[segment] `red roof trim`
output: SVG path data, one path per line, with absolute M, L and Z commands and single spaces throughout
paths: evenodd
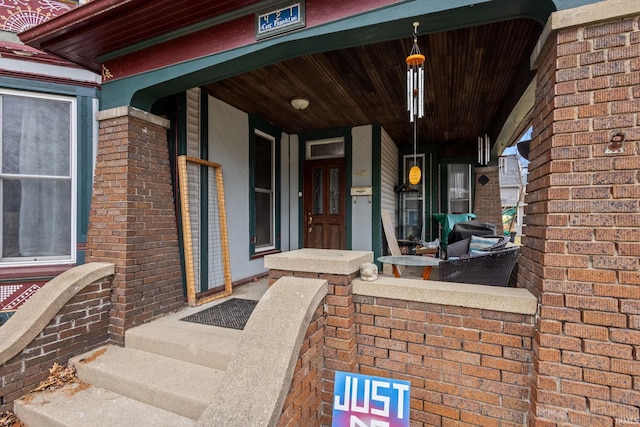
M 33 73 L 29 73 L 5 70 L 0 69 L 0 76 L 43 82 L 55 83 L 67 85 L 100 89 L 101 85 L 97 82 L 83 81 L 76 80 Z
M 134 3 L 141 0 L 94 0 L 89 2 L 37 26 L 27 30 L 19 34 L 20 39 L 25 43 L 39 48 L 43 42 L 53 37 L 58 37 L 66 32 L 64 31 L 72 26 L 76 26 L 80 23 L 84 22 L 118 8 L 129 3 Z

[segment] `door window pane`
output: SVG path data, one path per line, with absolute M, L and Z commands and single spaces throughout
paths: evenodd
M 313 176 L 313 207 L 312 211 L 314 215 L 320 215 L 324 214 L 324 181 L 323 170 L 319 168 L 314 169 Z
M 339 214 L 340 210 L 340 172 L 339 168 L 330 168 L 330 196 L 329 200 L 330 206 L 329 205 L 331 215 Z
M 344 138 L 339 138 L 337 139 L 329 139 L 323 140 L 307 141 L 306 146 L 306 160 L 318 159 L 339 158 L 344 157 L 345 151 Z

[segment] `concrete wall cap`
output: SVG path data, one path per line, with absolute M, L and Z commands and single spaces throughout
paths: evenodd
M 97 112 L 96 117 L 97 121 L 102 121 L 116 119 L 122 117 L 131 117 L 151 123 L 168 129 L 171 125 L 169 120 L 131 106 L 123 106 Z
M 23 304 L 16 312 L 0 329 L 0 365 L 2 365 L 21 351 L 43 330 L 60 310 L 69 300 L 87 286 L 97 281 L 114 274 L 115 268 L 114 264 L 106 263 L 87 263 L 73 268 L 64 272 L 51 280 Z
M 600 2 L 554 12 L 550 16 L 541 34 L 532 54 L 530 59 L 531 69 L 537 69 L 537 65 L 540 54 L 550 36 L 560 30 L 573 27 L 591 25 L 606 21 L 620 19 L 632 16 L 640 15 L 640 2 L 637 0 L 604 0 Z
M 355 272 L 358 272 L 361 264 L 369 262 L 373 262 L 373 253 L 369 251 L 335 250 L 305 248 L 297 250 L 264 256 L 264 266 L 266 269 L 290 271 L 294 271 L 343 275 L 349 275 Z
M 426 280 L 400 279 L 380 277 L 375 282 L 367 282 L 357 279 L 353 281 L 353 295 L 359 295 L 428 303 L 452 306 L 490 310 L 494 311 L 532 315 L 536 314 L 537 306 L 537 298 L 526 289 L 505 287 L 477 285 Z

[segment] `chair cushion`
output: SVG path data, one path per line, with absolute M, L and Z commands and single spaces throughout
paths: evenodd
M 469 252 L 481 250 L 492 246 L 496 244 L 501 239 L 498 237 L 485 237 L 472 235 L 470 240 L 469 247 Z
M 472 250 L 469 252 L 469 256 L 474 257 L 481 256 L 485 256 L 490 254 L 490 252 L 488 251 L 476 250 Z
M 469 253 L 469 247 L 470 239 L 465 239 L 448 245 L 446 251 L 448 260 L 451 257 L 458 257 Z

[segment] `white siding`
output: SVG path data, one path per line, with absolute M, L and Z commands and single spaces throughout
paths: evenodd
M 299 209 L 298 205 L 299 201 L 298 195 L 299 191 L 298 182 L 298 153 L 299 151 L 297 135 L 290 135 L 283 133 L 281 141 L 281 195 L 280 199 L 281 203 L 281 250 L 284 251 L 299 249 L 298 241 L 299 237 L 298 223 Z
M 200 88 L 194 88 L 186 91 L 187 105 L 186 107 L 187 111 L 187 155 L 191 157 L 200 158 Z
M 191 226 L 191 230 L 192 250 L 195 252 L 193 257 L 194 279 L 194 286 L 197 293 L 203 289 L 200 281 L 201 275 L 200 255 L 202 250 L 200 240 L 201 231 L 200 216 L 201 199 L 200 188 L 200 179 L 197 173 L 190 174 L 188 187 L 189 193 L 189 206 L 193 217 L 190 222 Z M 200 158 L 200 88 L 194 88 L 186 91 L 186 114 L 187 124 L 186 135 L 187 155 L 196 158 Z
M 372 186 L 372 126 L 366 126 L 356 127 L 352 129 L 352 185 L 356 187 L 361 186 Z M 372 250 L 371 221 L 372 223 L 372 205 L 366 196 L 358 196 L 354 204 L 353 198 L 348 199 L 352 206 L 352 250 L 364 250 L 368 251 Z M 351 189 L 347 189 L 348 195 Z
M 393 226 L 397 227 L 397 198 L 393 188 L 398 185 L 399 167 L 399 152 L 397 147 L 383 128 L 382 132 L 381 143 L 381 209 L 389 211 Z
M 227 219 L 232 280 L 236 281 L 265 272 L 262 259 L 250 260 L 249 255 L 249 157 L 249 126 L 247 114 L 226 104 L 219 100 L 209 97 L 209 160 L 222 165 Z

